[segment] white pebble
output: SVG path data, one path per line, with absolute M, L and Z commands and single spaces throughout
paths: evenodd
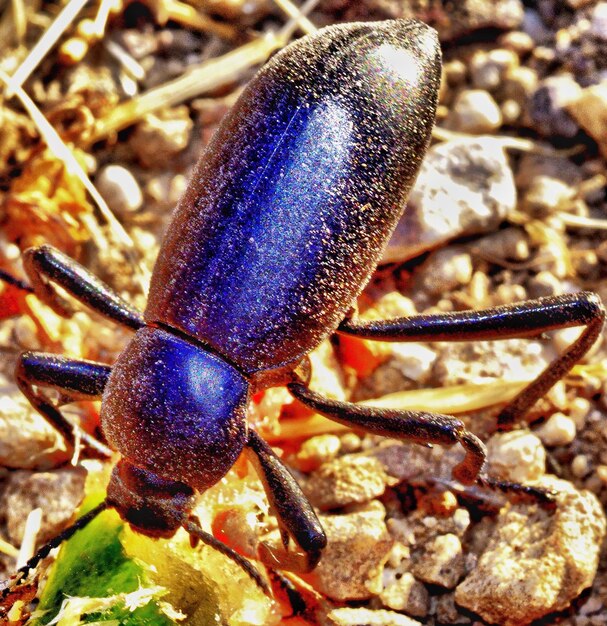
M 569 415 L 576 425 L 577 429 L 581 429 L 585 426 L 586 418 L 590 409 L 590 403 L 588 399 L 581 397 L 575 397 L 569 404 Z
M 449 118 L 450 127 L 459 132 L 479 134 L 490 133 L 498 129 L 502 124 L 502 114 L 499 107 L 491 95 L 483 90 L 471 89 L 473 90 L 464 90 L 459 93 L 454 103 L 452 113 Z
M 545 472 L 546 453 L 541 441 L 536 435 L 522 430 L 496 434 L 492 436 L 487 445 L 489 461 L 492 473 L 508 480 L 522 483 L 537 480 L 543 476 Z
M 103 168 L 97 176 L 96 181 L 97 188 L 112 210 L 120 216 L 136 211 L 143 205 L 143 194 L 137 181 L 131 172 L 122 166 L 114 165 L 108 165 Z
M 600 2 L 593 9 L 591 17 L 591 25 L 590 29 L 592 34 L 603 40 L 607 40 L 607 2 Z
M 572 442 L 576 436 L 576 426 L 574 421 L 569 417 L 560 412 L 556 412 L 541 426 L 535 432 L 545 445 L 552 446 L 566 445 Z
M 578 478 L 582 478 L 586 476 L 591 471 L 590 462 L 587 456 L 583 454 L 580 454 L 575 456 L 571 463 L 571 470 L 574 476 Z

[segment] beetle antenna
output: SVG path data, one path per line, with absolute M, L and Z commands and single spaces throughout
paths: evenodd
M 181 524 L 190 536 L 201 541 L 205 544 L 211 547 L 228 557 L 244 570 L 247 574 L 268 597 L 273 598 L 272 594 L 268 585 L 258 570 L 254 567 L 250 561 L 216 538 L 212 534 L 205 532 L 193 518 L 189 518 Z
M 34 293 L 34 289 L 27 283 L 17 278 L 8 272 L 4 270 L 0 269 L 0 281 L 1 281 L 19 289 L 28 293 Z
M 76 520 L 73 524 L 57 535 L 39 549 L 33 557 L 31 558 L 12 576 L 8 585 L 0 591 L 0 599 L 4 600 L 12 590 L 31 570 L 35 569 L 42 560 L 47 557 L 51 551 L 73 536 L 77 531 L 82 529 L 109 506 L 107 500 L 104 501 Z

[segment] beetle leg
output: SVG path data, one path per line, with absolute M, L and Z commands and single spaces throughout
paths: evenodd
M 381 341 L 452 341 L 493 340 L 535 336 L 547 331 L 569 327 L 586 326 L 585 330 L 574 343 L 502 409 L 498 417 L 499 430 L 510 430 L 517 419 L 523 416 L 554 384 L 565 376 L 593 345 L 600 333 L 605 319 L 605 309 L 598 295 L 588 292 L 546 297 L 482 310 L 419 316 L 389 320 L 371 321 L 344 320 L 338 328 L 338 332 L 359 337 Z
M 278 519 L 283 540 L 286 549 L 286 540 L 291 537 L 306 556 L 304 564 L 295 556 L 287 562 L 281 557 L 280 562 L 263 543 L 260 548 L 262 560 L 269 561 L 271 566 L 298 571 L 307 571 L 315 567 L 327 542 L 325 533 L 313 509 L 293 476 L 267 443 L 251 428 L 247 444 L 250 459 L 253 463 L 262 481 L 272 510 Z
M 466 429 L 462 421 L 454 417 L 440 414 L 418 411 L 383 409 L 328 399 L 312 391 L 301 383 L 295 382 L 286 385 L 293 396 L 309 408 L 339 423 L 368 432 L 420 444 L 433 444 L 449 446 L 459 443 L 465 450 L 466 456 L 452 471 L 452 477 L 465 485 L 475 484 L 492 489 L 498 489 L 512 495 L 513 500 L 535 502 L 550 505 L 553 501 L 553 492 L 545 489 L 492 479 L 485 474 L 486 449 L 481 440 Z
M 110 366 L 93 362 L 70 359 L 51 354 L 36 352 L 26 352 L 19 355 L 15 373 L 18 386 L 34 408 L 61 434 L 70 448 L 74 448 L 77 440 L 76 427 L 68 421 L 43 392 L 34 390 L 33 386 L 53 388 L 65 395 L 69 400 L 86 399 L 100 399 L 111 370 Z M 109 457 L 113 454 L 110 449 L 85 432 L 78 432 L 78 435 L 86 445 L 104 457 Z
M 35 294 L 58 314 L 68 318 L 72 313 L 72 306 L 58 294 L 52 283 L 59 285 L 75 298 L 97 312 L 115 322 L 137 330 L 145 324 L 142 314 L 119 296 L 84 267 L 52 246 L 45 245 L 27 250 L 23 253 L 23 266 L 31 282 Z

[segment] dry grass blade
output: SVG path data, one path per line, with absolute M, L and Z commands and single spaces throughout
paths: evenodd
M 412 410 L 451 414 L 466 413 L 509 401 L 531 381 L 530 379 L 521 381 L 501 381 L 482 384 L 467 384 L 435 389 L 412 390 L 388 394 L 379 398 L 362 401 L 357 404 L 400 410 Z M 280 421 L 280 431 L 266 435 L 267 440 L 276 441 L 301 438 L 327 433 L 344 431 L 350 429 L 318 414 L 306 418 Z
M 41 136 L 48 147 L 73 175 L 77 176 L 91 196 L 106 220 L 116 241 L 124 247 L 125 256 L 138 268 L 140 285 L 144 292 L 148 279 L 148 271 L 135 257 L 135 248 L 133 242 L 127 232 L 113 214 L 103 198 L 79 163 L 70 149 L 64 142 L 33 101 L 23 89 L 14 83 L 13 79 L 0 70 L 0 78 L 13 92 L 19 99 L 35 124 Z M 98 231 L 92 229 L 91 234 L 95 240 L 95 244 L 101 249 L 107 248 L 107 242 Z
M 564 212 L 560 212 L 558 215 L 559 219 L 568 227 L 575 228 L 585 228 L 597 230 L 607 230 L 607 220 L 592 218 L 568 213 Z
M 311 34 L 316 32 L 317 28 L 303 13 L 300 8 L 295 5 L 289 0 L 274 0 L 275 3 L 287 16 L 296 21 L 298 27 L 306 34 Z
M 7 84 L 7 88 L 6 93 L 8 97 L 16 95 L 16 89 L 22 86 L 27 79 L 56 43 L 61 36 L 71 24 L 75 18 L 85 5 L 88 0 L 71 0 L 63 9 L 55 19 L 51 25 L 37 42 L 19 67 L 13 74 L 11 82 Z
M 236 81 L 243 72 L 266 61 L 271 54 L 285 45 L 297 27 L 298 19 L 304 16 L 316 6 L 318 0 L 308 0 L 298 12 L 297 19 L 290 19 L 278 33 L 269 33 L 258 39 L 239 47 L 220 57 L 206 61 L 192 68 L 179 78 L 164 84 L 116 107 L 111 114 L 98 122 L 88 140 L 93 143 L 129 126 L 141 119 L 146 115 L 162 108 L 176 105 Z
M 106 117 L 98 121 L 89 139 L 91 143 L 102 139 L 138 121 L 148 114 L 162 108 L 174 106 L 212 90 L 235 81 L 243 71 L 266 60 L 270 54 L 281 47 L 283 40 L 279 35 L 270 35 L 239 47 L 219 58 L 208 60 L 191 69 L 182 76 L 159 87 L 150 90 L 131 100 L 119 105 Z
M 229 41 L 235 40 L 239 34 L 238 30 L 233 26 L 219 22 L 206 15 L 199 12 L 193 7 L 185 3 L 178 0 L 154 0 L 149 2 L 156 15 L 156 18 L 159 24 L 163 25 L 170 20 L 174 21 L 186 27 L 205 32 L 210 32 L 220 37 Z
M 23 0 L 12 0 L 12 13 L 15 29 L 15 34 L 18 42 L 21 43 L 25 35 L 27 26 L 26 13 Z
M 17 569 L 23 567 L 28 560 L 34 555 L 36 548 L 36 539 L 41 526 L 42 518 L 42 508 L 35 508 L 28 515 L 25 525 L 24 534 L 16 564 Z

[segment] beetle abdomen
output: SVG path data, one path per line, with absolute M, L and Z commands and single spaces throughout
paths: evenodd
M 165 323 L 205 342 L 249 375 L 298 361 L 336 327 L 370 276 L 404 206 L 404 201 L 428 142 L 434 118 L 440 73 L 440 52 L 434 31 L 417 21 L 393 21 L 380 23 L 339 25 L 299 41 L 281 53 L 254 78 L 223 123 L 196 167 L 190 184 L 177 209 L 160 252 L 152 280 L 146 321 Z

